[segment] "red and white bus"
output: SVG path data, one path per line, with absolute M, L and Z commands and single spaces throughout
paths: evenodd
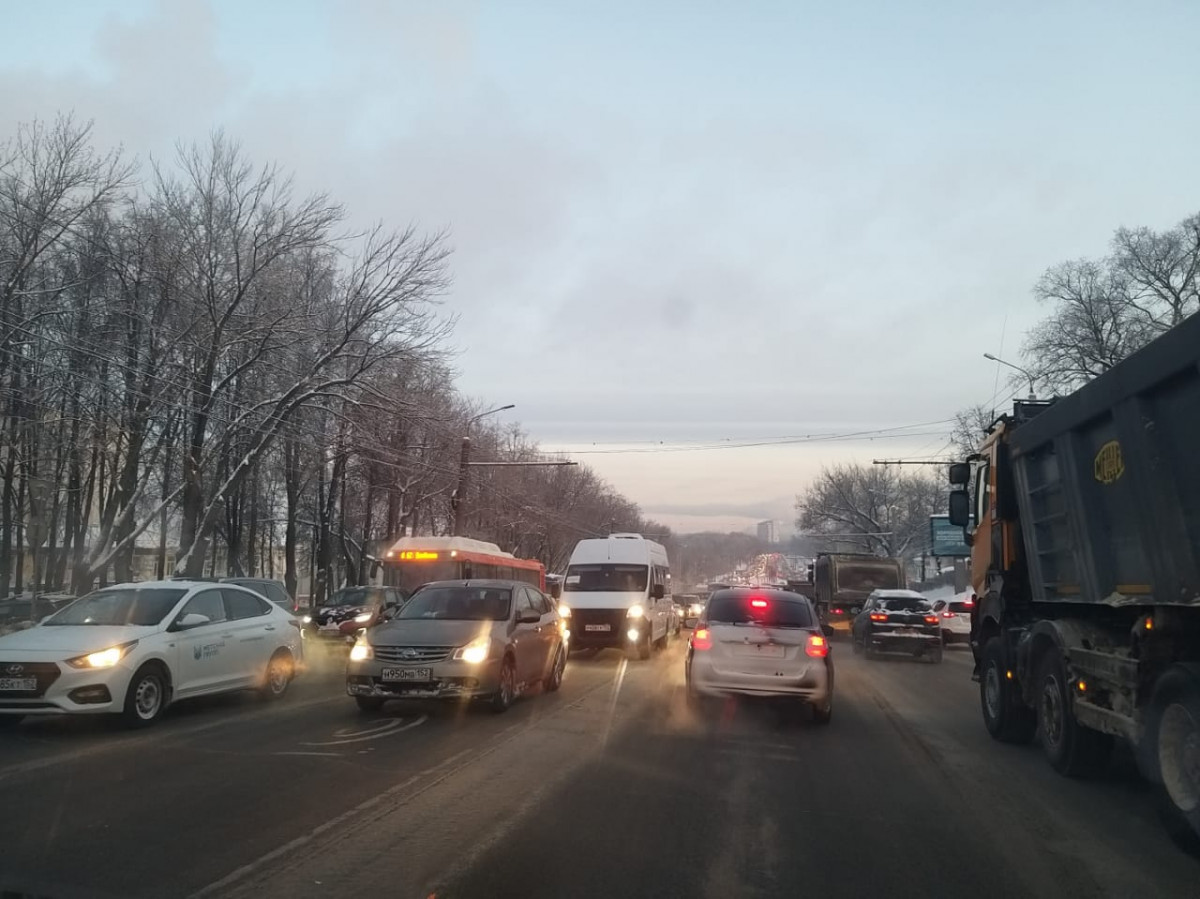
M 495 544 L 463 537 L 405 537 L 400 539 L 385 553 L 383 568 L 383 585 L 401 588 L 407 596 L 419 585 L 438 580 L 499 579 L 523 581 L 545 591 L 545 568 L 540 561 L 519 558 L 502 550 Z

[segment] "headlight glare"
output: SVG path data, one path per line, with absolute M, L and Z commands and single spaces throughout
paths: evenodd
M 301 618 L 302 623 L 307 624 L 312 623 L 312 615 L 306 615 Z
M 627 615 L 628 618 L 640 618 L 644 617 L 644 609 L 642 605 L 636 603 L 628 608 Z
M 489 636 L 482 636 L 455 651 L 453 659 L 462 661 L 472 664 L 478 664 L 486 660 L 490 654 L 491 642 Z
M 561 618 L 570 618 L 572 613 L 570 607 L 564 602 L 560 602 L 558 609 L 559 614 Z
M 354 645 L 351 650 L 349 655 L 350 661 L 364 661 L 373 658 L 373 647 L 364 640 L 360 638 Z
M 137 641 L 130 642 L 67 660 L 67 664 L 75 668 L 84 669 L 101 669 L 115 667 L 133 647 L 137 645 Z
M 368 621 L 372 618 L 372 613 L 367 612 L 355 616 L 354 621 L 357 623 L 364 623 Z

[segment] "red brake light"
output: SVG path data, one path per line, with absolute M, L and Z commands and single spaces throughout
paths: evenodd
M 843 609 L 839 608 L 835 608 L 834 610 L 833 608 L 833 613 L 838 615 L 843 614 Z
M 871 621 L 881 622 L 886 621 L 888 617 L 886 613 L 876 613 L 874 612 L 869 615 Z
M 703 624 L 698 624 L 692 635 L 691 641 L 691 645 L 694 650 L 710 650 L 712 647 L 711 631 Z
M 938 624 L 938 619 L 936 615 L 925 615 L 924 618 L 925 622 L 929 624 Z
M 948 611 L 941 613 L 943 618 L 951 619 L 956 617 L 956 613 Z
M 814 658 L 824 658 L 828 656 L 829 648 L 827 641 L 823 636 L 812 634 L 808 639 L 805 649 L 807 655 Z
M 753 608 L 764 609 L 768 607 L 768 603 L 767 600 L 759 598 L 751 599 L 751 605 Z

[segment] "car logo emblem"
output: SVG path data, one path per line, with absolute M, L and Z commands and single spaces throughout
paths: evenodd
M 411 648 L 406 648 L 400 652 L 400 657 L 406 659 L 415 659 L 417 656 L 417 651 Z
M 24 671 L 23 665 L 17 664 L 12 664 L 7 666 L 6 673 L 14 676 L 22 674 Z

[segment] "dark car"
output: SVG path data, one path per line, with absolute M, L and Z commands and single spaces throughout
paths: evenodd
M 281 581 L 272 579 L 248 577 L 225 577 L 220 579 L 220 582 L 244 587 L 255 592 L 284 609 L 293 612 L 299 612 L 299 603 L 288 594 L 285 584 Z
M 927 658 L 934 663 L 941 663 L 943 650 L 940 619 L 933 609 L 931 603 L 920 594 L 909 590 L 876 590 L 868 597 L 862 610 L 853 621 L 851 635 L 855 652 L 863 652 L 867 659 L 875 659 L 880 652 L 899 652 Z
M 378 586 L 354 586 L 340 589 L 329 596 L 302 619 L 302 633 L 306 639 L 351 645 L 360 631 L 373 626 L 385 617 L 401 607 L 405 601 L 403 595 L 397 588 Z

